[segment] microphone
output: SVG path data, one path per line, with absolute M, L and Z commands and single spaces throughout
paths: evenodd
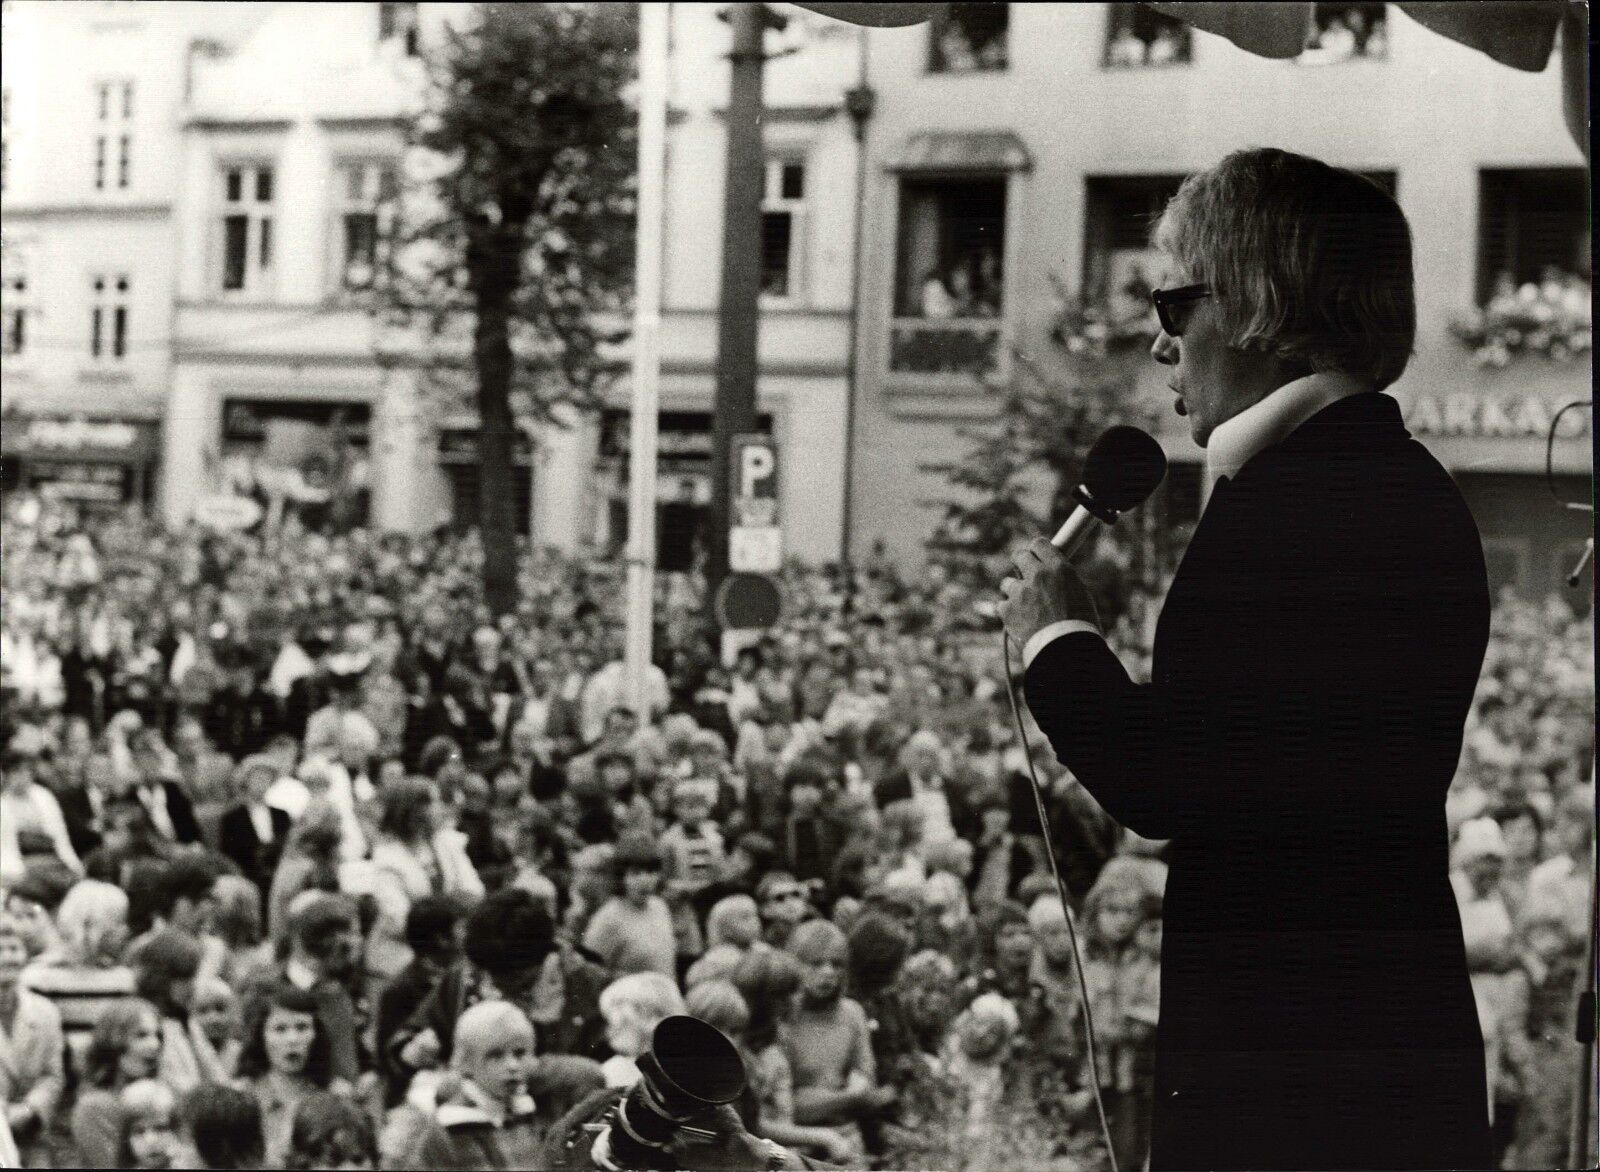
M 1145 431 L 1132 426 L 1118 425 L 1110 428 L 1097 439 L 1086 458 L 1082 482 L 1071 491 L 1076 505 L 1050 542 L 1070 559 L 1096 530 L 1096 522 L 1113 525 L 1121 514 L 1142 504 L 1161 483 L 1167 471 L 1167 460 L 1159 444 Z

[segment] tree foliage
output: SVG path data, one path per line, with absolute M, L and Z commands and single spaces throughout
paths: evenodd
M 632 285 L 637 123 L 628 99 L 635 75 L 637 6 L 618 3 L 572 4 L 477 4 L 444 30 L 442 43 L 426 52 L 427 96 L 408 132 L 408 174 L 375 306 L 384 324 L 421 341 L 420 363 L 430 399 L 449 408 L 475 402 L 480 422 L 479 448 L 486 598 L 496 614 L 511 609 L 516 589 L 512 456 L 517 426 L 562 424 L 563 408 L 596 409 L 618 365 L 607 349 L 621 340 Z

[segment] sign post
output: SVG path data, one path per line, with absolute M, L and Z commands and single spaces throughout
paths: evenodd
M 779 572 L 782 564 L 782 543 L 778 515 L 778 462 L 776 445 L 770 438 L 759 433 L 743 433 L 733 437 L 733 459 L 735 491 L 729 536 L 729 568 L 734 573 L 765 574 Z

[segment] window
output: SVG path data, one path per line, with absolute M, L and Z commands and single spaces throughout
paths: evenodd
M 771 159 L 767 164 L 764 188 L 762 220 L 762 294 L 779 298 L 793 298 L 801 293 L 802 273 L 805 184 L 805 165 L 797 160 Z
M 272 267 L 272 207 L 274 195 L 274 169 L 271 165 L 241 164 L 225 167 L 222 172 L 221 262 L 220 285 L 224 292 L 264 292 Z
M 378 4 L 379 26 L 379 43 L 394 41 L 401 45 L 406 55 L 415 56 L 420 54 L 417 3 L 385 3 Z
M 1476 286 L 1479 304 L 1487 306 L 1498 299 L 1517 298 L 1521 289 L 1529 285 L 1579 289 L 1587 303 L 1590 254 L 1588 183 L 1582 168 L 1541 169 L 1483 171 L 1480 175 L 1479 259 Z
M 906 373 L 952 375 L 988 374 L 999 370 L 1004 357 L 1000 346 L 1004 296 L 1003 266 L 1007 183 L 1003 177 L 902 180 L 895 309 L 890 348 L 890 370 Z
M 131 182 L 131 156 L 134 83 L 130 81 L 106 81 L 95 84 L 96 121 L 93 180 L 94 190 L 127 189 Z
M 929 72 L 952 73 L 1004 70 L 1009 62 L 1007 45 L 1010 5 L 1003 3 L 951 3 L 944 6 L 931 22 Z
M 0 286 L 3 290 L 3 299 L 0 303 L 0 351 L 7 357 L 19 357 L 26 352 L 32 308 L 32 301 L 25 254 L 16 246 L 7 246 L 0 253 Z
M 1296 60 L 1302 64 L 1314 65 L 1333 64 L 1360 58 L 1382 59 L 1387 57 L 1386 5 L 1379 3 L 1317 3 L 1314 7 L 1314 18 L 1306 48 Z
M 378 160 L 346 160 L 336 168 L 335 259 L 337 267 L 336 284 L 345 291 L 371 288 L 384 255 L 387 235 L 392 228 L 393 207 L 398 193 L 398 173 L 394 163 Z
M 1113 3 L 1108 6 L 1107 37 L 1103 64 L 1109 68 L 1144 68 L 1191 63 L 1192 58 L 1192 32 L 1188 24 L 1179 18 L 1160 13 L 1140 3 Z
M 1164 277 L 1158 252 L 1150 244 L 1151 235 L 1166 205 L 1183 180 L 1181 175 L 1091 177 L 1086 180 L 1085 245 L 1081 292 L 1085 305 L 1096 309 L 1112 337 L 1140 338 L 1154 333 L 1156 326 L 1148 294 Z
M 130 280 L 127 274 L 96 274 L 91 280 L 90 357 L 98 362 L 119 361 L 126 357 L 128 350 Z

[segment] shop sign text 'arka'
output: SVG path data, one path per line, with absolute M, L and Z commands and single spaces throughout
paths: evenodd
M 1497 438 L 1546 438 L 1556 410 L 1541 397 L 1534 395 L 1496 399 L 1465 393 L 1443 396 L 1422 395 L 1413 400 L 1406 414 L 1406 425 L 1414 434 Z M 1589 434 L 1588 413 L 1573 410 L 1564 415 L 1557 430 L 1558 439 L 1577 439 Z

